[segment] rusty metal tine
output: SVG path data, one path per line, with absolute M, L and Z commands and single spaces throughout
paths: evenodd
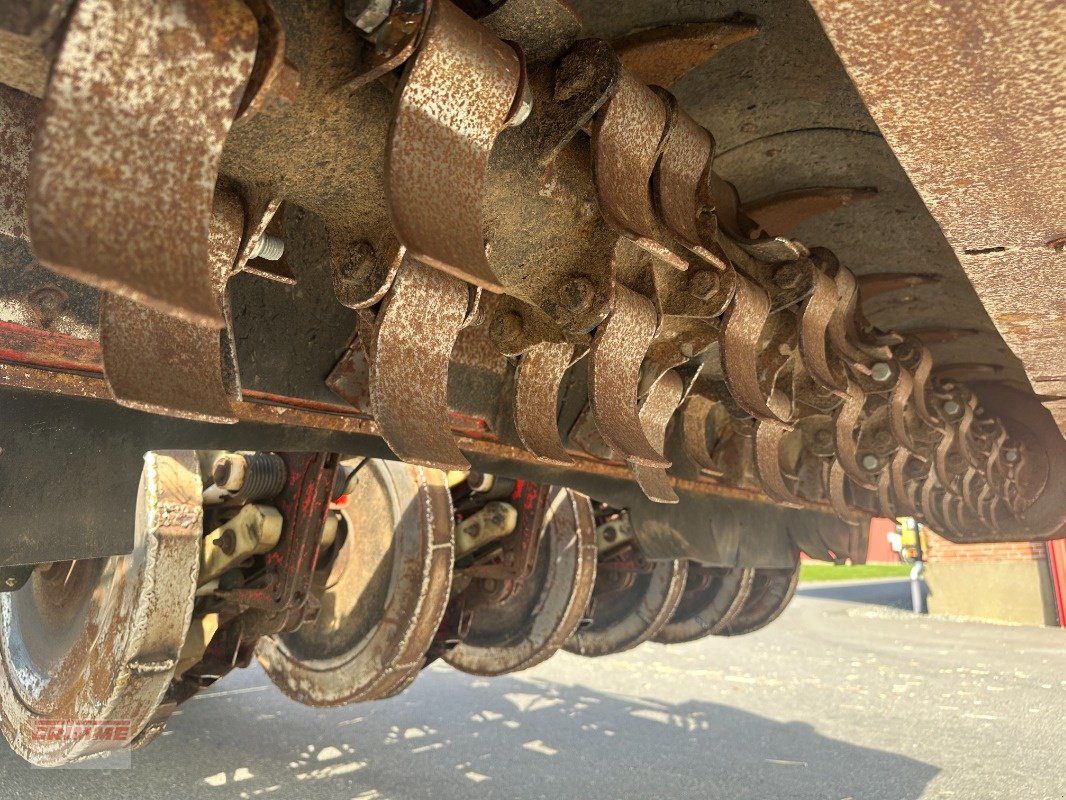
M 905 448 L 899 448 L 893 456 L 888 467 L 885 471 L 889 477 L 891 489 L 896 507 L 904 514 L 914 515 L 917 511 L 914 505 L 912 494 L 907 488 L 905 469 L 911 455 Z
M 231 403 L 239 399 L 239 389 L 234 383 L 226 381 L 226 350 L 230 347 L 228 331 L 197 325 L 163 313 L 118 295 L 103 293 L 100 304 L 101 348 L 106 379 L 111 394 L 120 405 L 145 411 L 203 421 L 233 423 L 237 421 Z
M 23 239 L 27 237 L 28 231 L 26 197 L 29 178 L 30 160 L 33 139 L 41 104 L 39 99 L 0 83 L 0 135 L 3 141 L 3 158 L 0 162 L 0 235 Z
M 846 495 L 846 482 L 849 478 L 838 460 L 833 459 L 828 467 L 827 490 L 831 506 L 840 518 L 846 521 L 865 521 L 866 517 L 852 510 Z
M 834 280 L 819 269 L 813 268 L 813 292 L 805 302 L 801 316 L 801 324 L 799 342 L 801 356 L 805 366 L 814 381 L 823 388 L 836 392 L 841 392 L 846 388 L 843 376 L 834 370 L 830 363 L 827 345 L 827 331 L 836 309 L 839 298 Z
M 602 215 L 621 233 L 629 237 L 664 261 L 681 270 L 687 269 L 687 261 L 662 244 L 662 235 L 651 199 L 651 181 L 662 147 L 668 116 L 667 106 L 659 96 L 627 70 L 622 68 L 612 96 L 595 117 L 592 141 L 593 172 Z
M 494 140 L 506 126 L 521 80 L 521 64 L 516 51 L 446 0 L 435 0 L 419 49 L 406 68 L 398 94 L 386 151 L 385 178 L 390 216 L 400 241 L 422 262 L 491 291 L 502 292 L 502 287 L 486 260 L 483 209 L 489 158 Z
M 82 0 L 73 12 L 53 67 L 35 142 L 28 207 L 32 244 L 42 263 L 68 276 L 198 324 L 223 328 L 225 316 L 209 274 L 208 229 L 221 150 L 252 68 L 258 35 L 255 17 L 240 0 L 176 0 L 163 4 L 149 0 Z
M 699 394 L 691 394 L 683 405 L 681 414 L 682 438 L 685 451 L 690 460 L 701 470 L 711 475 L 719 476 L 723 474 L 714 462 L 707 434 L 707 424 L 716 401 Z
M 853 432 L 859 429 L 859 422 L 867 398 L 857 384 L 850 382 L 844 401 L 835 412 L 834 420 L 837 461 L 848 476 L 858 485 L 872 489 L 877 486 L 871 480 L 868 472 L 858 464 L 858 442 Z
M 736 278 L 736 292 L 724 315 L 721 334 L 721 361 L 727 387 L 737 404 L 745 411 L 760 419 L 780 419 L 769 407 L 766 394 L 760 385 L 758 375 L 758 359 L 763 328 L 770 314 L 770 301 L 766 292 L 750 280 L 738 274 Z
M 916 445 L 911 435 L 907 422 L 907 412 L 910 407 L 914 386 L 914 382 L 910 372 L 904 368 L 900 367 L 896 384 L 893 389 L 889 404 L 889 421 L 892 432 L 897 441 L 902 447 L 911 452 L 916 451 Z
M 101 347 L 105 376 L 111 394 L 120 405 L 167 415 L 212 422 L 237 422 L 232 405 L 241 398 L 233 335 L 229 319 L 225 288 L 240 246 L 244 222 L 244 214 L 239 200 L 228 192 L 218 191 L 215 197 L 210 229 L 210 278 L 220 306 L 226 309 L 227 325 L 220 331 L 212 326 L 203 326 L 164 313 L 121 296 L 105 292 L 101 297 L 100 312 Z
M 447 394 L 448 370 L 453 346 L 466 321 L 469 301 L 468 287 L 462 281 L 425 265 L 407 255 L 378 314 L 371 351 L 370 396 L 375 419 L 385 440 L 400 459 L 425 466 L 448 470 L 468 470 L 469 464 L 456 445 L 449 428 Z
M 557 412 L 559 390 L 564 375 L 572 361 L 575 347 L 568 343 L 541 342 L 533 346 L 522 355 L 518 365 L 516 379 L 515 422 L 518 435 L 524 446 L 540 460 L 545 462 L 564 465 L 573 463 L 573 459 L 566 452 L 559 433 Z
M 701 254 L 706 252 L 701 243 L 698 221 L 701 210 L 698 194 L 700 183 L 711 158 L 713 145 L 710 134 L 681 109 L 677 107 L 677 101 L 664 90 L 671 112 L 661 155 L 654 174 L 653 186 L 655 199 L 664 224 L 688 248 Z
M 629 461 L 650 466 L 667 467 L 670 463 L 649 440 L 642 427 L 638 413 L 638 394 L 641 376 L 641 365 L 656 331 L 657 323 L 655 308 L 650 300 L 620 284 L 618 284 L 612 313 L 596 330 L 591 350 L 590 399 L 597 428 L 605 442 L 620 456 Z
M 774 500 L 789 507 L 801 507 L 804 501 L 788 487 L 781 469 L 780 460 L 780 448 L 785 435 L 790 432 L 789 426 L 773 420 L 761 420 L 756 423 L 755 444 L 755 461 L 756 473 L 765 492 Z
M 668 423 L 679 403 L 684 389 L 683 380 L 675 370 L 667 370 L 659 378 L 651 389 L 640 408 L 639 417 L 645 433 L 651 443 L 660 450 L 664 448 Z M 677 503 L 679 499 L 664 468 L 635 463 L 631 467 L 639 485 L 650 500 L 660 503 Z

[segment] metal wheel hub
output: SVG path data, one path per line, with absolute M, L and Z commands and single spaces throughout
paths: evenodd
M 551 494 L 545 514 L 545 532 L 541 539 L 533 572 L 522 585 L 497 604 L 480 606 L 471 611 L 459 643 L 443 655 L 444 660 L 456 669 L 477 675 L 500 675 L 531 667 L 548 658 L 560 649 L 580 623 L 594 586 L 596 562 L 595 525 L 588 498 L 566 489 L 555 489 Z M 453 602 L 463 602 L 460 594 Z
M 201 482 L 195 457 L 187 452 L 148 453 L 139 487 L 134 550 L 128 555 L 114 558 L 55 563 L 38 569 L 20 591 L 0 595 L 0 728 L 17 753 L 36 765 L 58 765 L 126 746 L 150 722 L 173 675 L 192 612 L 202 531 Z
M 446 606 L 450 588 L 452 553 L 451 500 L 441 472 L 394 462 L 370 459 L 361 465 L 349 490 L 349 499 L 344 516 L 346 531 L 335 546 L 336 553 L 316 582 L 320 609 L 316 618 L 295 631 L 262 639 L 256 655 L 269 676 L 289 696 L 308 705 L 330 706 L 390 696 L 407 686 L 421 668 Z
M 568 651 L 587 656 L 601 656 L 628 650 L 652 638 L 671 617 L 681 598 L 687 571 L 687 562 L 683 560 L 645 562 L 638 558 L 638 569 L 625 568 L 636 556 L 635 550 L 628 548 L 616 557 L 610 556 L 599 564 L 594 592 L 587 611 L 585 623 L 565 644 Z
M 754 575 L 754 569 L 739 567 L 727 568 L 706 566 L 690 562 L 684 590 L 677 608 L 670 620 L 656 635 L 655 641 L 665 644 L 673 644 L 697 640 L 721 632 L 744 606 L 750 592 Z
M 763 568 L 754 569 L 750 593 L 740 609 L 717 633 L 729 636 L 746 634 L 764 627 L 777 619 L 794 597 L 799 577 L 798 555 L 794 568 L 777 569 Z

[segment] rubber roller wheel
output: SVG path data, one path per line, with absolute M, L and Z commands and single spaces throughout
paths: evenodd
M 545 514 L 545 531 L 540 543 L 532 574 L 515 593 L 501 603 L 475 609 L 460 642 L 443 655 L 443 659 L 456 669 L 473 674 L 489 676 L 506 674 L 531 667 L 545 660 L 559 650 L 580 624 L 594 587 L 596 565 L 595 524 L 590 503 L 586 497 L 565 489 L 554 489 L 551 494 Z
M 109 751 L 127 748 L 152 719 L 169 684 L 188 629 L 193 608 L 202 536 L 202 481 L 194 452 L 147 453 L 138 489 L 133 550 L 129 555 L 40 565 L 21 590 L 0 594 L 0 726 L 14 752 L 37 766 L 57 766 Z
M 566 643 L 566 650 L 580 655 L 594 657 L 627 651 L 654 637 L 671 618 L 680 601 L 686 584 L 687 562 L 682 560 L 648 562 L 648 571 L 626 571 L 610 568 L 611 562 L 609 558 L 599 564 L 594 591 L 582 625 Z
M 285 694 L 302 703 L 314 706 L 334 706 L 395 695 L 409 684 L 425 664 L 425 655 L 441 622 L 449 596 L 453 555 L 451 498 L 442 472 L 397 462 L 369 458 L 361 464 L 350 483 L 342 533 L 333 547 L 336 553 L 326 553 L 328 573 L 320 577 L 317 595 L 321 608 L 316 619 L 289 633 L 262 639 L 256 654 L 266 673 Z
M 661 628 L 655 637 L 655 641 L 664 644 L 675 644 L 698 640 L 707 636 L 720 633 L 745 604 L 752 585 L 755 570 L 748 568 L 709 567 L 690 561 L 684 588 L 678 606 L 668 623 Z
M 792 569 L 755 569 L 749 594 L 742 607 L 723 627 L 719 634 L 729 636 L 740 635 L 752 632 L 764 627 L 776 619 L 791 601 L 795 594 L 799 575 L 799 563 Z

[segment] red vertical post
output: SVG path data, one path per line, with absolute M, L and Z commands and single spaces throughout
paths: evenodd
M 1060 627 L 1066 627 L 1066 538 L 1046 542 L 1048 561 Z

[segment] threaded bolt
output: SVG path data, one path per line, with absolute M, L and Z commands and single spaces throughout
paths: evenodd
M 212 473 L 213 480 L 218 488 L 229 493 L 233 499 L 255 501 L 267 499 L 280 494 L 288 478 L 284 460 L 275 453 L 259 453 L 248 455 L 234 453 L 221 456 L 215 463 Z
M 281 238 L 268 234 L 264 233 L 257 241 L 250 255 L 250 259 L 260 258 L 271 261 L 277 261 L 283 256 L 285 248 L 285 243 Z

